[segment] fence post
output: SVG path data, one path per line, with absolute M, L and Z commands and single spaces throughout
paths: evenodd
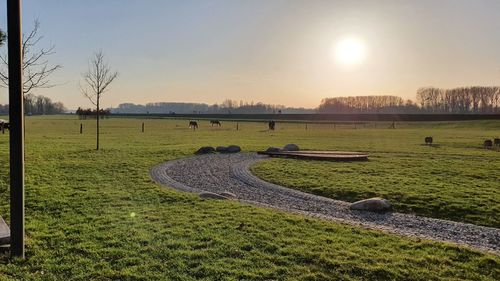
M 143 121 L 142 126 L 142 133 L 144 133 L 145 129 L 145 125 Z
M 83 125 L 81 122 L 80 127 L 80 134 L 84 133 L 83 132 Z
M 237 122 L 236 130 L 238 131 L 239 129 L 239 122 Z

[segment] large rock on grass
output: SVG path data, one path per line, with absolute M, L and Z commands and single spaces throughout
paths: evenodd
M 392 210 L 392 206 L 389 202 L 388 200 L 376 197 L 377 198 L 372 198 L 358 201 L 353 203 L 350 205 L 350 209 L 355 210 L 367 211 L 378 212 L 387 212 Z
M 195 152 L 195 154 L 199 155 L 204 154 L 206 154 L 215 153 L 215 149 L 213 147 L 207 146 L 203 146 L 205 147 L 202 147 Z
M 217 151 L 215 152 L 223 153 L 227 153 L 227 151 L 228 147 L 222 146 L 217 146 L 215 150 Z
M 282 149 L 277 147 L 270 147 L 266 149 L 266 152 L 273 153 L 277 153 L 282 152 Z
M 288 144 L 284 146 L 283 149 L 285 151 L 298 151 L 300 150 L 298 145 L 294 144 Z
M 199 194 L 199 197 L 203 199 L 208 199 L 225 200 L 229 198 L 224 196 L 223 195 L 210 192 L 203 192 Z
M 235 145 L 231 145 L 227 147 L 222 146 L 218 146 L 216 149 L 217 152 L 224 153 L 237 153 L 241 151 L 241 148 L 239 146 Z
M 235 145 L 231 145 L 227 147 L 227 152 L 230 153 L 237 153 L 241 151 L 241 150 L 240 146 Z

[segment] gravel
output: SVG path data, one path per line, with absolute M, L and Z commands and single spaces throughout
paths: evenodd
M 500 253 L 500 229 L 450 221 L 399 213 L 377 213 L 353 210 L 349 209 L 349 203 L 301 192 L 263 181 L 250 173 L 249 168 L 252 164 L 269 157 L 252 153 L 240 153 L 238 154 L 213 154 L 197 156 L 165 162 L 152 168 L 151 173 L 152 179 L 163 185 L 187 192 L 211 192 L 218 193 L 229 192 L 235 195 L 238 200 L 249 203 L 330 220 L 338 221 L 371 229 L 383 230 L 405 236 L 418 237 L 464 245 L 474 248 L 495 253 Z

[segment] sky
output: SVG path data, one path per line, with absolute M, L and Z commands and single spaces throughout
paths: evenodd
M 361 1 L 307 0 L 110 0 L 23 0 L 23 27 L 26 32 L 32 29 L 34 18 L 40 20 L 41 47 L 55 46 L 56 53 L 49 57 L 50 62 L 64 66 L 49 78 L 56 87 L 35 90 L 33 94 L 41 94 L 64 103 L 67 108 L 90 107 L 91 103 L 81 94 L 79 85 L 82 74 L 88 69 L 88 60 L 95 51 L 102 50 L 111 66 L 119 75 L 102 98 L 102 105 L 109 107 L 128 102 L 143 104 L 163 101 L 219 103 L 226 99 L 261 102 L 298 107 L 317 107 L 323 98 L 352 95 L 396 95 L 413 100 L 418 87 L 432 86 L 445 88 L 476 85 L 491 86 L 500 84 L 500 0 L 383 0 Z M 6 30 L 6 0 L 0 0 L 0 28 Z M 346 40 L 357 44 L 347 46 L 347 53 L 338 58 L 339 46 Z M 0 89 L 0 103 L 8 103 L 6 89 Z

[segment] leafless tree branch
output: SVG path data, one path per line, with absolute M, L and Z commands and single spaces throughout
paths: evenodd
M 38 88 L 49 88 L 55 86 L 55 85 L 49 83 L 49 76 L 54 72 L 63 67 L 60 65 L 50 65 L 47 57 L 55 53 L 55 46 L 51 46 L 47 48 L 42 48 L 35 51 L 35 48 L 43 37 L 38 34 L 40 25 L 38 18 L 34 22 L 34 28 L 27 34 L 23 34 L 22 50 L 23 66 L 23 93 L 26 94 L 32 90 Z M 5 53 L 0 56 L 0 87 L 8 87 L 8 58 Z

